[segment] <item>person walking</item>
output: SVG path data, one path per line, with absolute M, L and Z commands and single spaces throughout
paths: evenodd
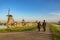
M 37 24 L 39 25 L 37 25 L 38 31 L 40 31 L 40 27 L 41 25 L 40 20 Z
M 45 33 L 46 29 L 46 24 L 45 19 L 42 24 L 44 31 Z

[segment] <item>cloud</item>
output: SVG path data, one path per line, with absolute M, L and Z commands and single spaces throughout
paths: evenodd
M 60 21 L 60 18 L 58 17 L 49 17 L 45 19 L 49 22 L 56 22 Z
M 60 16 L 60 13 L 58 12 L 53 12 L 55 13 L 50 13 L 51 15 L 56 16 Z
M 60 12 L 53 12 L 48 14 L 50 14 L 50 16 L 46 18 L 47 21 L 52 22 L 56 22 L 60 21 Z

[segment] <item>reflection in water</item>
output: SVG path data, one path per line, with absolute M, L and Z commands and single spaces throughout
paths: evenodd
M 7 28 L 7 26 L 1 25 L 0 28 L 1 29 Z

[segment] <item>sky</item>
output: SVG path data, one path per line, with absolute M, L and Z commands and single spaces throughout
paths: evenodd
M 5 15 L 8 15 L 8 11 L 10 7 L 10 13 L 13 17 L 14 21 L 22 21 L 20 20 L 25 19 L 25 21 L 37 21 L 35 20 L 41 21 L 45 20 L 49 22 L 56 22 L 60 21 L 60 0 L 0 0 L 0 21 L 5 22 L 3 21 L 7 21 L 8 17 Z

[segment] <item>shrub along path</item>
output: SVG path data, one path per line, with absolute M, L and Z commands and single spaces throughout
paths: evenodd
M 29 31 L 21 32 L 12 32 L 4 33 L 0 33 L 0 40 L 53 40 L 53 37 L 50 31 L 49 26 L 47 26 L 46 29 L 47 29 L 46 32 L 43 32 L 43 31 L 42 27 L 40 32 L 36 31 L 38 30 L 33 31 Z

